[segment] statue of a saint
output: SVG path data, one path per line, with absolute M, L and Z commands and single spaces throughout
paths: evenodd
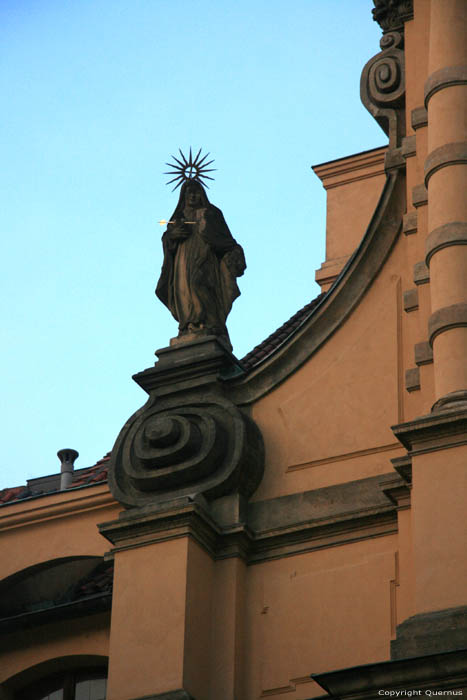
M 193 179 L 186 179 L 181 188 L 178 204 L 162 237 L 164 260 L 156 291 L 157 296 L 169 309 L 179 324 L 179 339 L 188 334 L 213 335 L 221 337 L 231 347 L 225 321 L 235 299 L 240 293 L 235 279 L 244 273 L 246 266 L 243 250 L 232 237 L 221 210 L 211 204 L 201 183 Z

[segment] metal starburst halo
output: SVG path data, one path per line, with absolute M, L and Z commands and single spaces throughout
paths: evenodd
M 190 147 L 188 160 L 179 148 L 182 161 L 172 155 L 171 158 L 176 162 L 172 163 L 165 163 L 173 170 L 163 173 L 177 176 L 165 184 L 176 183 L 172 191 L 175 191 L 185 180 L 194 180 L 208 188 L 208 185 L 203 181 L 206 179 L 215 180 L 205 173 L 217 170 L 207 167 L 215 161 L 213 159 L 205 163 L 208 153 L 200 159 L 201 147 L 194 159 L 192 155 L 192 148 Z

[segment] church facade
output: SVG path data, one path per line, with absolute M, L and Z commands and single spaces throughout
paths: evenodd
M 323 292 L 240 361 L 220 336 L 194 333 L 159 351 L 156 365 L 134 376 L 148 400 L 124 426 L 111 452 L 91 468 L 73 471 L 73 450 L 61 451 L 62 472 L 0 492 L 0 700 L 233 700 L 390 697 L 439 693 L 462 696 L 467 693 L 467 532 L 465 510 L 467 460 L 467 295 L 466 2 L 460 0 L 376 0 L 373 15 L 383 29 L 379 52 L 362 68 L 361 100 L 389 137 L 387 146 L 313 167 L 327 192 L 326 258 L 315 276 Z

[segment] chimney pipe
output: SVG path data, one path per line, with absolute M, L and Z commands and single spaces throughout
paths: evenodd
M 57 455 L 61 463 L 61 469 L 60 490 L 64 490 L 68 488 L 72 485 L 74 462 L 79 455 L 78 451 L 71 449 L 62 449 L 57 452 Z

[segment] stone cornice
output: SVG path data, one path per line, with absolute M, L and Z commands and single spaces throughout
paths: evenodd
M 0 530 L 33 524 L 55 518 L 78 514 L 88 511 L 100 509 L 118 505 L 110 493 L 107 484 L 100 484 L 88 487 L 84 487 L 48 494 L 38 497 L 6 504 L 0 509 Z
M 384 174 L 384 161 L 387 150 L 387 146 L 356 154 L 345 158 L 331 161 L 313 166 L 312 169 L 322 182 L 324 188 L 327 190 L 352 182 L 369 178 Z
M 427 689 L 460 688 L 467 680 L 467 663 L 465 650 L 408 658 L 363 665 L 324 673 L 312 674 L 311 677 L 333 698 L 360 700 L 372 700 L 379 697 L 378 693 L 383 693 L 383 697 L 397 697 L 394 695 L 384 694 L 383 690 L 407 692 L 407 689 Z
M 221 527 L 210 513 L 208 504 L 202 500 L 180 499 L 164 506 L 135 509 L 122 514 L 118 520 L 99 524 L 99 531 L 114 545 L 108 557 L 120 551 L 169 540 L 190 537 L 208 552 L 213 559 L 239 557 L 251 564 L 323 548 L 397 533 L 397 510 L 381 491 L 379 476 L 366 479 L 249 504 L 246 522 L 235 523 L 228 527 Z
M 451 410 L 421 417 L 416 420 L 393 426 L 392 429 L 395 435 L 412 456 L 425 453 L 459 446 L 467 443 L 467 410 Z

